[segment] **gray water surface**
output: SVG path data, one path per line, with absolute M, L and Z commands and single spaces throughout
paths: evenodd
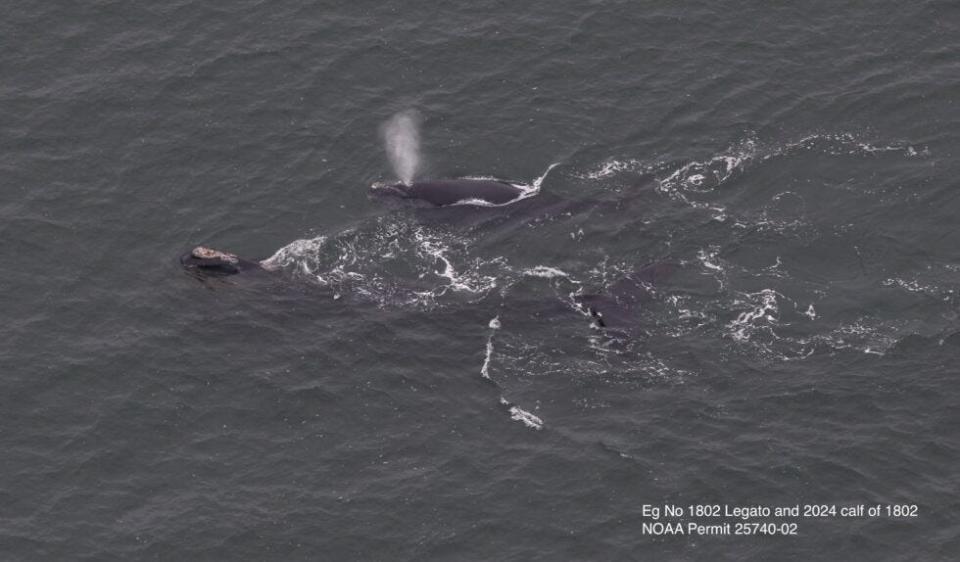
M 957 149 L 960 145 L 960 12 L 952 2 L 805 2 L 783 7 L 760 3 L 494 2 L 416 5 L 398 2 L 22 2 L 8 5 L 0 22 L 0 335 L 0 560 L 953 560 L 960 551 L 957 361 L 960 357 L 960 253 Z M 509 209 L 426 209 L 369 196 L 372 183 L 394 181 L 378 132 L 383 121 L 413 107 L 422 115 L 423 177 L 490 176 L 530 182 L 556 163 L 537 196 Z M 917 504 L 918 518 L 799 518 L 797 536 L 655 536 L 643 533 L 643 504 L 663 505 Z M 199 243 L 262 259 L 284 248 L 284 270 L 273 276 L 202 283 L 182 271 L 177 257 Z M 652 264 L 670 266 L 640 292 L 622 330 L 601 330 L 573 304 L 575 294 L 612 294 L 620 280 Z

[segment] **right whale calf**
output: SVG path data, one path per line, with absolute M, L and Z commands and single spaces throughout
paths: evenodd
M 416 181 L 410 184 L 399 183 L 390 185 L 373 186 L 373 191 L 378 194 L 425 201 L 437 207 L 456 205 L 502 206 L 535 195 L 538 190 L 535 186 L 524 185 L 495 179 L 462 178 L 421 181 Z
M 627 330 L 637 325 L 641 308 L 653 298 L 654 287 L 661 281 L 672 274 L 677 266 L 668 262 L 645 265 L 613 283 L 606 291 L 598 293 L 589 293 L 583 292 L 571 295 L 574 305 L 583 313 L 591 317 L 597 327 L 602 329 Z

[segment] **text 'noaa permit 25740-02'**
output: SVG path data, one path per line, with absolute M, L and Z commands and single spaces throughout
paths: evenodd
M 862 519 L 885 518 L 907 520 L 919 517 L 919 507 L 915 504 L 820 504 L 802 504 L 771 506 L 761 505 L 697 504 L 686 505 L 664 504 L 642 504 L 641 514 L 645 520 L 642 524 L 642 534 L 647 535 L 745 536 L 754 535 L 774 535 L 795 536 L 801 534 L 801 522 L 812 520 L 837 519 Z

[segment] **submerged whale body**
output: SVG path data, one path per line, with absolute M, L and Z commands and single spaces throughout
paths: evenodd
M 580 293 L 572 296 L 573 302 L 582 312 L 591 317 L 598 328 L 625 330 L 637 325 L 642 307 L 652 299 L 655 285 L 672 274 L 675 268 L 673 263 L 657 263 L 642 267 L 625 276 L 614 283 L 603 293 Z
M 458 179 L 419 181 L 407 185 L 402 183 L 373 188 L 375 193 L 409 199 L 421 200 L 438 207 L 457 205 L 504 205 L 531 196 L 535 191 L 534 187 L 492 179 L 481 179 L 464 178 Z

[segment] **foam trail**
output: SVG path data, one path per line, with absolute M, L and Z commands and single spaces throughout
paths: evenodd
M 395 173 L 402 182 L 407 185 L 411 184 L 419 167 L 420 157 L 419 114 L 413 110 L 407 110 L 394 115 L 382 128 L 387 155 Z
M 498 315 L 489 322 L 488 326 L 491 330 L 487 341 L 485 358 L 481 370 L 481 376 L 487 379 L 491 379 L 489 372 L 489 368 L 493 351 L 493 337 L 496 330 L 501 326 Z
M 543 174 L 539 177 L 533 180 L 532 185 L 538 193 L 543 182 L 551 171 L 561 163 L 559 161 L 554 163 L 550 164 Z
M 539 430 L 543 429 L 543 423 L 542 419 L 531 413 L 516 406 L 508 400 L 501 393 L 500 400 L 500 404 L 505 407 L 510 415 L 512 420 L 521 422 L 530 429 Z M 493 343 L 495 332 L 501 328 L 499 315 L 490 320 L 488 326 L 490 331 L 486 345 L 486 349 L 485 358 L 480 371 L 481 376 L 500 388 L 500 385 L 495 382 L 490 376 L 489 370 L 494 348 Z

